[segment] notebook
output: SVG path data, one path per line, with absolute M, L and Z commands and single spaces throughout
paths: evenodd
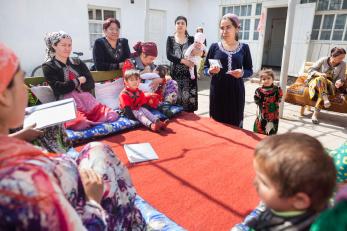
M 125 144 L 124 147 L 126 154 L 130 163 L 136 163 L 146 161 L 159 159 L 156 153 L 152 147 L 150 143 L 140 143 L 138 144 Z
M 23 127 L 26 127 L 35 124 L 37 129 L 48 127 L 57 124 L 65 122 L 76 119 L 76 108 L 74 100 L 71 98 L 66 99 L 48 103 L 31 107 L 25 108 L 25 115 Z

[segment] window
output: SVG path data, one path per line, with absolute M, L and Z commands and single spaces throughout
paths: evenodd
M 119 16 L 120 12 L 119 9 L 114 9 L 95 7 L 88 7 L 89 27 L 89 29 L 90 47 L 93 47 L 95 40 L 103 36 L 103 28 L 102 28 L 104 20 L 108 19 L 109 18 L 117 18 L 119 21 Z
M 253 37 L 253 40 L 258 40 L 259 38 L 259 34 L 257 31 L 259 20 L 261 13 L 262 5 L 263 4 L 259 3 L 257 4 L 251 5 L 253 4 L 243 5 L 228 6 L 222 7 L 222 14 L 231 13 L 238 15 L 240 20 L 241 27 L 238 35 L 240 40 L 251 40 Z M 256 7 L 255 11 L 255 15 L 252 15 L 252 7 L 254 6 Z M 254 26 L 251 27 L 251 22 L 254 22 Z

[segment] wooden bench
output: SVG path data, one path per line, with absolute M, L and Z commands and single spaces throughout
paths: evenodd
M 122 76 L 122 71 L 120 70 L 116 70 L 114 71 L 91 71 L 92 76 L 95 82 L 100 82 L 104 81 L 111 80 L 118 78 Z M 33 86 L 41 84 L 45 82 L 45 78 L 40 76 L 41 77 L 26 77 L 25 80 L 25 84 L 28 86 Z
M 287 88 L 287 92 L 286 96 L 285 101 L 286 102 L 293 104 L 302 106 L 301 111 L 302 114 L 304 111 L 305 106 L 310 106 L 314 107 L 316 102 L 312 100 L 310 100 L 309 95 L 309 90 L 305 83 L 305 79 L 306 80 L 308 76 L 308 72 L 309 68 L 313 65 L 313 62 L 305 62 L 304 71 L 303 69 L 303 74 L 299 75 L 294 84 L 293 84 Z M 328 108 L 324 110 L 326 110 L 343 113 L 347 113 L 347 101 L 342 99 L 339 94 L 334 96 L 335 97 L 329 96 L 330 103 L 331 101 L 331 106 Z M 346 74 L 346 80 L 347 78 L 347 72 Z M 347 87 L 347 86 L 345 82 L 345 87 Z M 346 94 L 344 98 L 347 98 Z

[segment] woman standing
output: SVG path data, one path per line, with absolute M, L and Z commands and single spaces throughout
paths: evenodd
M 212 44 L 208 52 L 205 63 L 205 73 L 212 77 L 210 88 L 210 116 L 217 121 L 237 126 L 242 128 L 243 124 L 243 119 L 245 100 L 245 89 L 243 79 L 249 77 L 253 74 L 251 54 L 248 45 L 238 41 L 238 35 L 240 24 L 238 17 L 234 14 L 228 13 L 221 18 L 220 25 L 221 42 Z M 214 65 L 210 66 L 209 59 L 216 59 L 220 61 L 221 67 Z
M 97 71 L 104 71 L 121 69 L 125 60 L 130 57 L 130 51 L 127 39 L 123 38 L 119 38 L 120 32 L 120 27 L 121 29 L 120 23 L 117 19 L 109 18 L 103 23 L 103 30 L 105 37 L 100 38 L 95 41 L 93 49 L 93 56 L 95 67 Z
M 309 69 L 307 82 L 309 87 L 309 94 L 311 100 L 316 100 L 315 110 L 312 116 L 312 121 L 315 125 L 319 123 L 318 118 L 318 114 L 322 107 L 322 105 L 326 108 L 330 107 L 331 104 L 328 98 L 328 95 L 334 95 L 336 89 L 342 93 L 346 92 L 343 88 L 345 80 L 346 64 L 343 60 L 345 59 L 346 53 L 345 49 L 336 47 L 331 49 L 331 53 L 329 57 L 324 57 L 320 59 Z
M 198 98 L 197 79 L 190 79 L 189 67 L 194 67 L 194 63 L 184 58 L 184 54 L 190 45 L 194 43 L 194 37 L 188 35 L 187 30 L 187 19 L 183 16 L 178 16 L 175 21 L 176 30 L 174 35 L 167 38 L 167 45 L 166 49 L 167 55 L 168 60 L 171 61 L 171 75 L 173 80 L 177 81 L 178 85 L 178 104 L 182 105 L 185 111 L 190 112 L 195 112 L 198 108 Z M 203 51 L 196 49 L 192 51 L 192 55 L 203 56 Z M 197 76 L 196 67 L 194 68 L 195 76 Z

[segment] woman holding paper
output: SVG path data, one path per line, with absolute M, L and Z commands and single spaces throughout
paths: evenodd
M 18 59 L 12 50 L 0 43 L 0 176 L 0 227 L 4 230 L 87 230 L 144 230 L 146 226 L 140 212 L 134 205 L 136 193 L 127 170 L 109 146 L 96 142 L 86 145 L 78 157 L 76 161 L 65 155 L 45 153 L 31 144 L 8 135 L 9 128 L 18 127 L 23 123 L 25 109 L 27 102 L 27 93 L 24 83 L 24 73 L 20 68 Z
M 94 89 L 94 81 L 89 70 L 85 64 L 79 60 L 69 58 L 72 48 L 72 40 L 70 36 L 61 30 L 60 32 L 56 32 L 48 33 L 45 38 L 47 49 L 47 61 L 42 66 L 44 75 L 48 83 L 51 87 L 57 99 L 73 98 L 75 101 L 77 109 L 77 119 L 69 122 L 65 123 L 66 127 L 73 130 L 83 130 L 103 122 L 113 122 L 118 118 L 118 114 L 114 111 L 96 100 L 90 92 Z
M 210 116 L 217 121 L 233 125 L 242 128 L 243 124 L 243 119 L 245 100 L 245 89 L 243 79 L 249 77 L 253 74 L 252 65 L 252 59 L 248 45 L 238 41 L 238 34 L 240 26 L 240 22 L 238 18 L 235 14 L 228 13 L 221 18 L 220 25 L 221 42 L 213 43 L 210 48 L 206 57 L 205 66 L 205 74 L 211 76 L 210 95 Z
M 198 108 L 198 99 L 197 78 L 191 80 L 189 69 L 190 67 L 194 67 L 194 75 L 197 76 L 197 72 L 193 62 L 186 59 L 184 55 L 189 46 L 194 43 L 194 37 L 188 35 L 187 30 L 187 21 L 186 17 L 182 16 L 178 16 L 175 21 L 175 26 L 176 30 L 173 36 L 169 36 L 167 39 L 167 44 L 166 48 L 167 58 L 171 63 L 171 73 L 173 80 L 177 81 L 178 85 L 178 103 L 183 106 L 184 110 L 188 112 L 195 112 Z M 199 44 L 197 44 L 197 48 L 192 51 L 192 55 L 197 56 L 202 56 L 204 52 L 198 48 L 200 48 Z

